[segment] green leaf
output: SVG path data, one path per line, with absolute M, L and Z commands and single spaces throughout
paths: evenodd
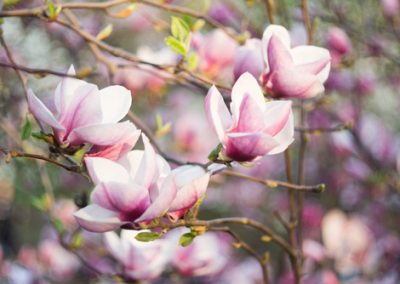
M 25 120 L 24 124 L 21 130 L 21 139 L 24 140 L 25 140 L 29 139 L 32 133 L 32 125 L 28 117 Z
M 56 19 L 61 10 L 60 8 L 56 8 L 56 7 L 53 1 L 51 0 L 47 0 L 48 15 L 50 19 Z
M 80 233 L 76 233 L 78 234 L 75 234 L 71 242 L 71 246 L 76 249 L 78 249 L 82 247 L 84 240 L 81 234 Z
M 176 38 L 170 36 L 165 39 L 166 44 L 169 46 L 172 51 L 184 56 L 186 56 L 187 50 L 185 44 L 181 42 L 176 39 Z
M 188 57 L 187 60 L 188 68 L 190 71 L 194 71 L 197 67 L 198 66 L 199 58 L 196 52 L 191 52 Z
M 186 40 L 189 34 L 190 30 L 189 25 L 183 20 L 177 17 L 172 17 L 171 22 L 171 33 L 174 38 L 178 39 L 178 41 L 183 42 Z
M 135 239 L 142 242 L 148 242 L 153 241 L 161 237 L 161 234 L 154 232 L 141 232 L 135 236 Z
M 221 143 L 217 145 L 216 148 L 212 150 L 208 157 L 208 158 L 210 161 L 214 161 L 218 158 L 220 151 L 221 153 L 222 148 L 222 144 Z
M 63 233 L 64 231 L 64 225 L 61 220 L 57 218 L 58 219 L 54 219 L 53 222 L 54 227 L 59 234 Z
M 189 246 L 193 241 L 196 236 L 196 235 L 191 232 L 187 233 L 186 233 L 181 236 L 179 240 L 179 244 L 183 247 Z

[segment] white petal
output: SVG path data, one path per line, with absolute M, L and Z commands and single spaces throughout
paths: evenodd
M 232 89 L 232 98 L 231 109 L 234 122 L 237 122 L 240 116 L 240 108 L 243 100 L 247 94 L 250 98 L 255 101 L 259 107 L 262 112 L 265 108 L 265 102 L 263 94 L 261 88 L 258 83 L 254 76 L 247 72 L 242 74 L 239 78 L 235 83 Z
M 95 185 L 96 185 L 102 182 L 108 182 L 110 181 L 122 183 L 129 183 L 130 179 L 128 171 L 121 165 L 113 161 L 103 158 L 97 157 L 89 158 L 85 158 L 85 163 L 89 174 L 91 178 Z
M 95 204 L 90 205 L 81 209 L 73 214 L 80 226 L 89 231 L 94 232 L 105 232 L 110 231 L 119 227 L 127 223 L 120 220 L 117 212 L 111 211 L 103 208 Z
M 113 85 L 115 86 L 110 86 L 100 90 L 100 96 L 101 106 L 103 117 L 103 123 L 108 123 L 117 122 L 123 118 L 128 112 L 131 106 L 132 100 L 131 92 L 124 87 L 117 85 Z
M 313 46 L 306 45 L 304 46 L 298 46 L 294 48 L 290 51 L 292 55 L 295 65 L 300 65 L 314 62 L 323 59 L 327 59 L 331 58 L 330 54 L 328 50 L 324 48 Z M 322 84 L 326 81 L 329 75 L 331 65 L 332 64 L 328 63 L 325 68 L 323 68 L 317 75 L 318 79 Z
M 216 87 L 212 86 L 209 91 L 205 99 L 205 111 L 209 122 L 213 127 L 220 141 L 223 142 L 225 133 L 226 130 L 231 127 L 232 123 L 232 119 L 228 109 L 226 106 L 222 96 Z

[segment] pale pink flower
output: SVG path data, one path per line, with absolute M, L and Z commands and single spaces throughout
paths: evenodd
M 217 234 L 213 233 L 206 233 L 196 237 L 190 245 L 185 247 L 178 246 L 173 256 L 172 264 L 178 271 L 179 273 L 186 277 L 211 276 L 215 275 L 221 272 L 228 262 L 229 252 L 229 247 L 227 241 Z M 177 230 L 181 233 L 179 235 L 183 234 L 185 230 Z
M 80 146 L 87 143 L 93 145 L 88 154 L 116 160 L 131 149 L 139 138 L 140 132 L 131 122 L 127 121 L 118 123 L 129 111 L 131 104 L 131 95 L 129 91 L 121 86 L 111 86 L 98 90 L 97 86 L 74 78 L 65 77 L 58 85 L 55 92 L 54 99 L 55 113 L 52 113 L 46 105 L 36 97 L 31 89 L 28 93 L 28 102 L 30 110 L 39 121 L 51 127 L 53 131 L 56 141 L 61 147 Z M 72 65 L 67 73 L 71 75 L 76 74 Z
M 38 253 L 40 260 L 42 264 L 51 275 L 54 278 L 58 280 L 64 280 L 71 279 L 74 275 L 80 266 L 80 262 L 78 258 L 73 254 L 62 247 L 57 241 L 49 239 L 44 239 L 40 244 L 38 248 Z
M 150 221 L 156 218 L 164 216 L 169 210 L 171 219 L 178 219 L 203 196 L 206 191 L 210 174 L 199 166 L 182 166 L 171 171 L 167 162 L 160 156 L 155 153 L 147 138 L 143 136 L 145 151 L 134 150 L 130 152 L 117 163 L 103 158 L 85 158 L 89 174 L 95 185 L 91 196 L 92 204 L 76 212 L 75 216 L 79 224 L 84 228 L 90 231 L 99 232 L 109 231 L 128 223 L 133 223 L 137 224 Z
M 211 78 L 225 79 L 232 70 L 232 64 L 233 64 L 238 45 L 235 40 L 231 38 L 224 32 L 218 29 L 217 29 L 205 35 L 197 34 L 193 35 L 192 43 L 194 48 L 198 53 L 200 58 L 199 66 L 201 72 Z
M 323 92 L 324 88 L 323 84 L 329 76 L 330 64 L 331 59 L 328 50 L 319 47 L 307 45 L 291 48 L 290 43 L 290 36 L 288 32 L 284 27 L 276 25 L 270 25 L 264 32 L 262 42 L 263 49 L 262 49 L 266 66 L 262 80 L 264 88 L 274 97 L 284 97 L 299 98 L 303 99 L 312 97 Z
M 253 38 L 246 41 L 245 45 L 239 47 L 236 54 L 234 64 L 233 74 L 235 82 L 243 73 L 248 72 L 258 79 L 261 75 L 264 68 L 264 62 L 262 52 L 262 44 L 260 39 Z
M 386 16 L 393 17 L 397 15 L 399 13 L 400 9 L 400 1 L 398 0 L 380 0 L 383 11 Z
M 119 263 L 121 263 L 123 267 L 123 274 L 135 280 L 150 280 L 158 277 L 162 273 L 172 256 L 172 244 L 169 239 L 159 239 L 149 242 L 141 242 L 135 239 L 135 236 L 139 233 L 147 231 L 142 231 L 122 230 L 119 237 L 115 232 L 108 232 L 104 234 L 104 241 L 107 249 Z
M 215 86 L 210 89 L 205 101 L 205 108 L 209 122 L 213 127 L 223 147 L 221 155 L 230 159 L 241 162 L 250 161 L 262 156 L 269 154 L 276 154 L 282 152 L 293 142 L 294 130 L 293 115 L 290 101 L 275 101 L 265 102 L 262 92 L 255 78 L 250 73 L 245 73 L 238 80 L 233 87 L 232 92 L 231 114 L 226 106 L 220 93 Z
M 326 249 L 327 255 L 335 260 L 335 266 L 338 271 L 343 274 L 351 274 L 356 270 L 360 269 L 363 264 L 366 260 L 367 252 L 373 241 L 372 233 L 360 218 L 356 216 L 347 217 L 342 211 L 336 209 L 328 212 L 325 216 L 322 223 L 322 236 Z

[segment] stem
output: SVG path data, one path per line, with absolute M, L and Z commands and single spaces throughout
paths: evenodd
M 268 19 L 270 23 L 270 24 L 274 24 L 275 23 L 274 16 L 274 5 L 273 0 L 265 0 L 266 11 L 267 13 Z

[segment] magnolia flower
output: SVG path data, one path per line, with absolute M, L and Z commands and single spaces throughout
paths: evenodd
M 122 230 L 120 237 L 114 232 L 108 232 L 104 234 L 104 241 L 107 249 L 113 256 L 116 260 L 122 264 L 124 275 L 136 280 L 150 280 L 159 276 L 165 268 L 171 257 L 171 242 L 167 239 L 159 239 L 149 242 L 142 242 L 135 239 L 135 237 L 138 233 L 146 231 L 134 231 Z
M 194 49 L 198 52 L 200 59 L 199 66 L 201 71 L 211 78 L 224 78 L 233 71 L 230 69 L 234 60 L 238 45 L 237 43 L 224 32 L 217 29 L 205 35 L 197 34 L 193 34 L 192 42 Z
M 261 40 L 253 38 L 246 41 L 246 44 L 238 48 L 237 54 L 235 58 L 234 64 L 234 68 L 233 72 L 235 82 L 243 73 L 248 72 L 256 78 L 260 77 L 264 68 L 264 64 L 262 52 L 262 45 Z
M 208 276 L 212 276 L 221 272 L 228 262 L 229 252 L 229 246 L 225 239 L 221 238 L 218 234 L 212 233 L 208 233 L 195 237 L 192 244 L 186 247 L 178 246 L 175 251 L 172 262 L 174 267 L 184 276 L 189 277 Z M 176 230 L 173 238 L 184 233 L 184 230 Z
M 91 196 L 92 204 L 78 211 L 74 215 L 80 225 L 87 230 L 95 232 L 106 232 L 132 222 L 136 224 L 147 222 L 164 215 L 170 210 L 170 217 L 176 219 L 183 215 L 204 194 L 208 184 L 209 174 L 199 166 L 183 166 L 171 171 L 167 162 L 160 156 L 155 153 L 147 138 L 143 135 L 143 140 L 145 147 L 144 151 L 135 150 L 130 152 L 117 163 L 103 158 L 85 158 L 89 174 L 95 185 Z
M 127 89 L 121 86 L 111 86 L 98 90 L 97 86 L 84 81 L 68 77 L 65 77 L 58 85 L 55 92 L 54 99 L 55 113 L 52 113 L 48 107 L 36 97 L 31 89 L 28 93 L 28 102 L 30 110 L 39 121 L 51 127 L 53 131 L 56 142 L 63 147 L 74 146 L 80 146 L 86 143 L 93 145 L 88 155 L 105 157 L 106 158 L 116 160 L 131 149 L 138 139 L 140 135 L 140 131 L 129 121 L 118 123 L 129 111 L 131 104 L 131 94 Z M 72 65 L 67 73 L 71 75 L 76 74 Z
M 210 89 L 205 102 L 205 108 L 209 122 L 213 127 L 218 136 L 223 148 L 221 153 L 223 157 L 240 162 L 251 161 L 267 154 L 275 154 L 284 151 L 293 141 L 294 131 L 293 116 L 290 101 L 275 101 L 265 102 L 262 92 L 255 78 L 248 73 L 244 73 L 238 80 L 233 87 L 232 92 L 232 102 L 230 106 L 232 116 L 229 112 L 220 93 L 215 86 Z
M 331 59 L 328 50 L 314 46 L 298 46 L 294 48 L 290 48 L 290 37 L 288 32 L 284 27 L 276 25 L 270 25 L 264 32 L 262 41 L 264 58 L 266 65 L 262 80 L 264 88 L 274 97 L 282 97 L 309 98 L 323 92 L 324 88 L 323 84 L 329 76 L 330 64 Z

